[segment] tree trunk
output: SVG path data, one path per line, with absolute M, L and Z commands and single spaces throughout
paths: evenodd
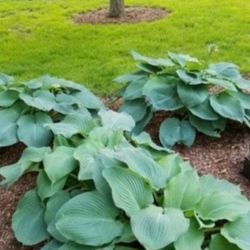
M 118 18 L 123 14 L 124 10 L 124 0 L 110 0 L 110 6 L 109 13 L 109 17 Z

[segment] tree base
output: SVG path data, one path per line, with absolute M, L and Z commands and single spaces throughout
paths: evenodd
M 136 7 L 126 7 L 124 10 L 123 14 L 119 17 L 110 17 L 109 14 L 109 9 L 103 9 L 95 11 L 89 12 L 84 13 L 76 15 L 73 17 L 73 21 L 78 24 L 84 23 L 99 24 L 120 23 L 131 23 L 146 22 L 150 22 L 165 18 L 169 15 L 169 12 L 161 8 Z

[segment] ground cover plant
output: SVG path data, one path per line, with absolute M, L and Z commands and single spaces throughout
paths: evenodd
M 250 81 L 244 78 L 240 72 L 238 66 L 231 63 L 202 64 L 198 59 L 187 55 L 170 53 L 166 58 L 155 59 L 143 56 L 133 51 L 132 56 L 136 62 L 139 69 L 137 72 L 120 76 L 115 81 L 119 83 L 127 83 L 121 93 L 123 103 L 120 110 L 129 113 L 135 120 L 137 124 L 133 133 L 140 133 L 149 122 L 153 116 L 154 112 L 161 111 L 174 112 L 173 117 L 165 119 L 162 123 L 159 130 L 159 138 L 163 146 L 170 147 L 178 143 L 191 146 L 195 139 L 197 131 L 209 136 L 216 137 L 220 137 L 221 132 L 225 130 L 226 124 L 229 120 L 242 123 L 250 128 Z
M 139 51 L 156 57 L 168 51 L 182 52 L 193 55 L 203 59 L 207 57 L 206 46 L 212 42 L 218 45 L 219 51 L 213 55 L 213 60 L 220 60 L 234 62 L 240 66 L 245 73 L 250 72 L 250 59 L 246 55 L 250 54 L 249 35 L 249 25 L 250 17 L 249 12 L 250 2 L 245 0 L 236 1 L 232 0 L 207 0 L 203 1 L 193 0 L 187 1 L 175 0 L 129 0 L 125 1 L 126 6 L 140 6 L 164 8 L 172 13 L 158 22 L 147 23 L 108 25 L 91 25 L 87 24 L 79 25 L 73 23 L 72 18 L 76 14 L 108 7 L 108 0 L 93 0 L 89 1 L 75 0 L 70 1 L 66 0 L 49 1 L 31 0 L 0 0 L 0 49 L 1 53 L 0 62 L 0 71 L 24 80 L 32 79 L 44 74 L 51 74 L 78 82 L 84 82 L 91 90 L 100 95 L 109 94 L 118 89 L 117 85 L 112 83 L 112 79 L 126 71 L 130 71 L 135 67 L 127 52 L 131 50 Z
M 117 113 L 111 110 L 101 109 L 91 120 L 87 117 L 81 120 L 82 124 L 88 124 L 86 133 L 75 132 L 69 137 L 68 132 L 72 124 L 64 124 L 63 131 L 61 126 L 54 128 L 55 137 L 53 143 L 48 147 L 27 147 L 17 163 L 0 168 L 0 174 L 3 178 L 0 185 L 8 188 L 24 174 L 31 171 L 37 172 L 36 187 L 25 194 L 18 204 L 12 220 L 12 226 L 16 239 L 25 245 L 33 245 L 44 242 L 42 250 L 107 249 L 142 249 L 155 250 L 159 249 L 192 250 L 197 249 L 222 250 L 237 249 L 248 250 L 250 246 L 249 238 L 250 218 L 250 203 L 241 193 L 240 188 L 224 180 L 217 180 L 211 176 L 199 176 L 189 163 L 182 160 L 179 155 L 157 145 L 153 142 L 148 134 L 144 132 L 136 136 L 131 134 L 136 122 L 127 113 Z
M 102 107 L 102 102 L 88 90 L 82 86 L 69 81 L 48 76 L 46 76 L 26 82 L 21 83 L 6 75 L 0 73 L 0 147 L 4 147 L 12 145 L 18 142 L 22 142 L 27 146 L 41 147 L 49 145 L 53 139 L 53 131 L 57 134 L 62 132 L 67 126 L 67 136 L 71 136 L 83 128 L 81 128 L 81 120 L 90 119 L 93 114 Z M 72 120 L 75 123 L 72 125 Z

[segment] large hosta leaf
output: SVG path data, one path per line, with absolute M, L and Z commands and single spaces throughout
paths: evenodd
M 234 92 L 236 93 L 232 93 L 241 103 L 241 104 L 244 109 L 249 109 L 250 111 L 250 94 L 248 94 L 241 92 Z
M 222 78 L 229 79 L 238 79 L 240 76 L 239 67 L 236 65 L 231 63 L 227 63 L 221 62 L 223 63 L 210 64 L 208 70 L 209 73 L 215 76 L 221 76 Z
M 192 86 L 184 84 L 179 84 L 177 88 L 177 91 L 180 98 L 184 105 L 189 108 L 193 107 L 200 104 L 206 100 L 209 94 L 208 95 L 208 91 L 206 87 L 201 85 L 197 86 Z
M 45 155 L 43 162 L 45 171 L 49 178 L 54 184 L 56 182 L 74 170 L 78 165 L 77 161 L 75 160 L 73 156 L 74 152 L 74 148 L 63 146 L 59 146 L 52 152 Z
M 146 153 L 147 152 L 139 148 L 127 147 L 123 147 L 118 152 L 114 154 L 114 157 L 118 160 L 125 163 L 129 168 L 137 173 L 143 177 L 150 182 L 152 186 L 158 189 L 164 187 L 167 179 L 168 178 L 167 173 L 163 170 L 165 169 L 161 168 L 159 164 L 153 160 L 151 156 Z
M 140 121 L 136 123 L 136 125 L 133 130 L 132 129 L 133 134 L 137 135 L 142 132 L 145 127 L 151 120 L 153 116 L 153 112 L 152 107 L 147 107 L 146 113 L 142 120 L 140 120 Z
M 133 82 L 139 80 L 143 78 L 146 78 L 148 75 L 149 74 L 143 71 L 138 71 L 130 74 L 126 74 L 119 76 L 113 80 L 115 81 L 113 82 L 120 83 L 126 83 Z
M 134 51 L 131 52 L 132 56 L 135 61 L 138 61 L 144 64 L 146 64 L 157 67 L 167 67 L 172 66 L 174 65 L 172 61 L 167 58 L 166 59 L 164 58 L 154 59 L 149 57 L 143 56 L 138 53 Z
M 96 126 L 95 122 L 91 117 L 90 115 L 87 115 L 79 113 L 73 113 L 75 114 L 70 114 L 65 117 L 61 122 L 56 123 L 52 123 L 46 124 L 46 127 L 50 128 L 53 132 L 54 134 L 58 135 L 62 135 L 67 138 L 69 138 L 76 134 L 79 134 L 86 135 Z
M 55 96 L 47 90 L 37 90 L 31 95 L 24 93 L 24 92 L 20 94 L 20 99 L 24 101 L 27 105 L 43 111 L 48 111 L 52 110 L 55 104 Z
M 221 192 L 230 192 L 231 194 L 235 194 L 239 195 L 241 194 L 241 190 L 240 187 L 235 185 L 231 183 L 226 180 L 220 179 L 215 179 L 213 176 L 209 175 L 205 175 L 201 176 L 199 180 L 200 180 L 201 191 L 202 197 L 208 196 L 212 194 L 212 193 Z
M 201 247 L 204 240 L 204 235 L 202 231 L 200 230 L 199 225 L 193 218 L 191 221 L 190 219 L 190 225 L 187 232 L 180 237 L 174 244 L 176 250 L 201 250 Z
M 129 169 L 125 169 L 121 167 L 114 167 L 103 170 L 103 174 L 105 178 L 108 182 L 112 190 L 112 195 L 116 206 L 124 210 L 126 214 L 130 216 L 139 210 L 148 206 L 153 203 L 152 189 L 144 179 Z
M 227 90 L 236 91 L 237 91 L 237 89 L 233 83 L 231 81 L 217 78 L 207 77 L 206 78 L 206 79 L 209 83 L 210 84 L 216 85 L 221 87 Z
M 189 85 L 195 85 L 190 88 L 192 88 L 196 85 L 197 86 L 198 84 L 198 86 L 204 83 L 204 80 L 202 78 L 200 73 L 188 72 L 184 70 L 177 70 L 176 72 L 179 78 L 185 83 Z
M 170 147 L 176 144 L 177 143 L 182 143 L 188 146 L 192 145 L 194 141 L 196 136 L 196 132 L 189 122 L 190 121 L 184 121 L 186 120 L 181 121 L 175 118 L 168 118 L 161 124 L 160 129 L 160 140 L 162 145 L 166 147 Z
M 77 99 L 79 100 L 80 104 L 81 105 L 86 108 L 89 109 L 94 109 L 98 110 L 102 108 L 103 106 L 103 104 L 100 99 L 96 96 L 90 91 L 82 86 L 82 90 L 78 92 L 73 93 L 73 96 Z
M 34 245 L 43 241 L 48 238 L 48 234 L 46 228 L 46 224 L 44 220 L 44 209 L 37 195 L 36 190 L 31 190 L 25 194 L 23 198 L 19 202 L 17 208 L 13 216 L 12 221 L 12 226 L 16 239 L 26 245 Z
M 122 96 L 123 99 L 126 100 L 132 100 L 137 99 L 143 97 L 143 93 L 142 91 L 144 86 L 147 81 L 147 79 L 149 78 L 145 77 L 144 78 L 133 81 L 127 86 Z
M 176 82 L 179 80 L 174 77 L 170 76 L 160 76 L 150 79 L 145 85 L 143 90 L 143 94 L 147 97 L 146 98 L 152 105 L 155 110 L 171 111 L 179 109 L 183 106 L 177 93 Z
M 195 116 L 190 113 L 189 114 L 189 120 L 193 127 L 194 127 L 200 132 L 204 134 L 208 135 L 212 137 L 220 137 L 220 135 L 219 131 L 223 131 L 224 129 L 224 127 L 223 126 L 220 130 L 217 126 L 216 121 L 208 121 L 201 119 L 200 118 Z M 223 123 L 223 120 L 225 125 L 225 120 L 223 119 L 222 120 Z
M 34 114 L 35 115 L 29 114 L 21 116 L 17 122 L 18 126 L 18 128 L 17 132 L 19 140 L 24 143 L 28 146 L 37 147 L 41 147 L 49 145 L 50 141 L 51 141 L 52 135 L 51 131 L 47 128 L 45 126 L 46 123 L 48 123 L 52 122 L 51 118 L 47 114 L 40 112 L 38 112 Z
M 213 236 L 212 237 L 209 247 L 209 250 L 239 250 L 241 249 L 236 246 L 237 245 L 232 244 L 229 242 L 222 236 L 218 234 Z M 248 247 L 247 249 L 249 249 Z
M 0 92 L 0 106 L 3 107 L 10 107 L 14 102 L 18 100 L 19 94 L 19 92 L 15 90 L 7 90 Z
M 197 58 L 192 57 L 188 55 L 182 54 L 178 54 L 170 52 L 169 51 L 168 55 L 171 60 L 175 63 L 181 66 L 181 67 L 185 67 L 186 66 L 190 63 L 193 63 L 198 64 L 199 62 Z
M 172 152 L 172 151 L 166 148 L 159 146 L 155 143 L 153 141 L 149 134 L 147 132 L 143 132 L 138 135 L 136 135 L 132 136 L 133 142 L 134 140 L 136 144 L 140 145 L 141 148 L 145 147 L 147 149 L 151 149 L 157 151 L 159 151 Z
M 121 112 L 125 112 L 132 116 L 135 121 L 137 122 L 143 119 L 146 114 L 147 110 L 147 105 L 143 99 L 136 99 L 131 101 L 127 101 L 120 107 L 119 111 Z
M 209 101 L 209 98 L 204 101 L 204 102 L 197 105 L 193 107 L 189 108 L 189 111 L 195 116 L 201 119 L 214 121 L 219 119 L 219 116 L 212 108 Z
M 179 208 L 183 210 L 192 210 L 200 200 L 201 198 L 200 185 L 199 178 L 196 172 L 192 170 L 193 171 L 188 171 L 182 172 L 170 180 L 167 185 L 164 194 L 164 206 L 167 207 Z
M 232 95 L 226 93 L 226 92 L 222 92 L 224 93 L 221 93 L 216 96 L 211 96 L 210 99 L 210 103 L 213 109 L 219 114 L 223 117 L 233 120 L 241 122 L 243 122 L 244 116 L 244 110 L 242 106 L 240 101 L 235 97 Z
M 150 250 L 154 250 L 161 249 L 167 246 L 176 240 L 181 236 L 188 230 L 189 224 L 188 220 L 184 216 L 181 210 L 175 209 L 167 209 L 163 210 L 161 207 L 151 206 L 138 212 L 132 216 L 131 221 L 132 229 L 135 235 L 138 240 L 146 249 Z
M 245 250 L 249 250 L 250 248 L 250 236 L 249 238 L 250 232 L 250 213 L 248 213 L 235 221 L 228 223 L 223 227 L 221 232 L 224 237 L 230 242 L 237 245 L 240 249 Z
M 63 236 L 67 239 L 83 245 L 97 246 L 105 244 L 111 242 L 114 238 L 119 237 L 122 233 L 123 227 L 122 223 L 115 219 L 119 213 L 119 210 L 113 206 L 111 201 L 106 197 L 101 195 L 96 192 L 86 192 L 75 197 L 70 200 L 64 204 L 57 214 L 57 218 L 56 227 Z
M 59 191 L 53 196 L 49 199 L 46 205 L 44 217 L 47 224 L 47 230 L 53 237 L 59 241 L 63 242 L 67 242 L 67 241 L 58 231 L 55 226 L 56 221 L 56 217 L 57 213 L 62 206 L 70 199 L 70 194 L 64 191 Z
M 14 109 L 10 109 L 12 108 L 8 109 L 5 109 L 0 111 L 0 147 L 10 146 L 10 145 L 14 144 L 18 141 L 17 136 L 17 126 L 16 122 L 19 117 L 19 113 Z
M 135 126 L 135 122 L 131 116 L 126 113 L 118 113 L 111 110 L 105 111 L 107 110 L 101 110 L 99 113 L 100 116 L 102 121 L 102 125 L 111 129 L 115 130 L 119 130 L 119 129 L 127 131 L 131 131 L 134 127 Z
M 234 221 L 234 220 L 250 211 L 250 202 L 245 197 L 241 195 L 228 192 L 214 192 L 216 193 L 211 193 L 211 195 L 204 197 L 198 205 L 196 209 L 200 217 L 205 220 L 211 220 L 213 221 L 224 220 Z

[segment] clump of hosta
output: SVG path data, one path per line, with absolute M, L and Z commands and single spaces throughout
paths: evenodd
M 0 147 L 4 147 L 12 145 L 18 142 L 22 142 L 28 146 L 40 147 L 49 145 L 53 139 L 53 135 L 56 129 L 60 135 L 59 127 L 64 132 L 65 125 L 67 128 L 67 137 L 70 137 L 81 129 L 80 120 L 86 118 L 90 119 L 92 115 L 103 106 L 100 100 L 84 87 L 73 82 L 52 77 L 46 76 L 23 83 L 16 81 L 11 77 L 0 73 Z
M 134 52 L 133 57 L 137 64 L 139 71 L 118 77 L 115 82 L 126 84 L 121 94 L 123 100 L 123 104 L 120 110 L 128 113 L 136 120 L 136 126 L 133 132 L 138 134 L 147 125 L 156 111 L 174 111 L 174 116 L 162 122 L 159 133 L 159 138 L 162 144 L 167 147 L 172 146 L 177 143 L 181 143 L 188 146 L 192 145 L 195 139 L 197 131 L 209 136 L 216 137 L 220 137 L 221 132 L 225 129 L 228 120 L 244 123 L 250 128 L 250 95 L 246 90 L 250 91 L 250 81 L 244 78 L 236 65 L 229 63 L 220 63 L 207 65 L 203 65 L 198 59 L 186 55 L 169 53 L 166 58 L 154 59 L 142 56 Z
M 127 134 L 136 126 L 133 120 L 128 114 L 102 110 L 89 133 L 83 138 L 76 134 L 73 138 L 56 137 L 53 148 L 27 148 L 18 163 L 0 169 L 0 174 L 5 178 L 1 185 L 10 185 L 28 171 L 38 171 L 36 187 L 25 194 L 18 204 L 12 220 L 12 226 L 16 239 L 25 245 L 33 245 L 44 242 L 43 250 L 112 249 L 123 250 L 143 249 L 152 250 L 164 249 L 173 250 L 231 250 L 249 250 L 250 244 L 250 203 L 241 193 L 239 187 L 222 180 L 217 180 L 210 176 L 199 177 L 195 170 L 177 155 L 154 144 L 147 133 L 132 137 Z

